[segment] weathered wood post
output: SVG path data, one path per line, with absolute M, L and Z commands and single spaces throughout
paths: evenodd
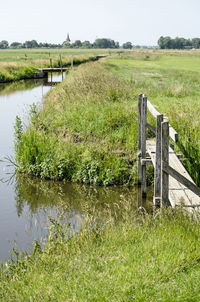
M 60 57 L 60 65 L 62 76 L 62 81 L 63 79 L 63 73 L 62 64 L 62 60 L 61 53 L 59 57 Z
M 142 173 L 141 156 L 141 128 L 142 112 L 142 104 L 143 96 L 141 93 L 138 97 L 138 185 L 141 185 L 142 181 Z
M 159 207 L 160 207 L 161 203 L 161 124 L 163 121 L 163 115 L 157 115 L 156 122 L 156 151 L 155 160 L 154 179 L 154 196 L 153 203 L 154 201 L 154 206 Z
M 169 174 L 164 171 L 163 166 L 165 164 L 169 165 L 169 122 L 162 122 L 161 125 L 161 171 L 162 169 L 161 178 L 161 191 L 162 205 L 166 206 L 170 205 L 169 200 Z
M 74 62 L 74 58 L 72 54 L 71 64 L 71 68 L 73 68 Z
M 146 159 L 146 128 L 147 110 L 147 98 L 143 96 L 142 102 L 142 106 L 141 123 L 141 161 L 144 159 Z M 146 181 L 146 164 L 142 165 L 142 181 L 141 183 L 142 197 L 146 197 L 146 188 L 147 190 Z
M 50 68 L 52 69 L 52 58 L 50 58 Z M 51 72 L 51 84 L 52 82 L 52 71 Z
M 43 69 L 43 57 L 41 57 L 41 69 Z
M 147 106 L 147 98 L 142 94 L 140 94 L 138 100 L 138 184 L 141 185 L 141 191 L 142 197 L 146 197 L 146 164 L 142 164 L 142 160 L 147 158 L 146 157 L 146 126 Z

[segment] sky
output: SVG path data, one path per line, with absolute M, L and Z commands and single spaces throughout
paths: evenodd
M 92 42 L 97 38 L 110 38 L 121 43 L 129 41 L 136 45 L 156 45 L 160 36 L 181 37 L 187 38 L 200 37 L 200 20 L 199 16 L 200 10 L 200 0 L 98 0 L 15 0 L 0 0 L 0 40 L 6 40 L 10 43 L 15 41 L 19 42 L 23 42 L 34 39 L 39 42 L 60 43 L 66 40 L 68 32 L 72 40 L 88 40 Z

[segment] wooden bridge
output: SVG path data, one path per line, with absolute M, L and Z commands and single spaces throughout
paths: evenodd
M 64 72 L 68 69 L 70 68 L 60 68 L 62 67 L 58 68 L 48 67 L 50 68 L 40 68 L 40 70 L 39 68 L 40 72 L 47 73 L 51 73 L 58 72 L 56 73 L 60 72 Z
M 138 100 L 138 182 L 141 186 L 142 197 L 146 197 L 146 165 L 152 164 L 154 167 L 154 196 L 153 200 L 155 206 L 170 205 L 173 207 L 179 206 L 186 207 L 189 211 L 193 211 L 200 206 L 200 189 L 194 182 L 182 164 L 180 156 L 175 153 L 174 148 L 174 142 L 177 143 L 179 138 L 177 133 L 169 123 L 165 117 L 157 111 L 144 95 L 140 94 Z M 156 120 L 156 129 L 147 123 L 147 108 Z M 146 129 L 148 128 L 156 137 L 147 140 Z

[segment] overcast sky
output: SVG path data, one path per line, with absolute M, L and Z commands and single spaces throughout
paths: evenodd
M 0 41 L 6 39 L 9 43 L 16 41 L 22 42 L 29 40 L 35 39 L 39 42 L 61 43 L 66 39 L 68 31 L 72 40 L 80 39 L 81 41 L 88 40 L 92 42 L 97 38 L 111 38 L 122 43 L 130 40 L 133 44 L 156 45 L 159 37 L 168 35 L 172 37 L 181 36 L 187 38 L 200 37 L 200 0 L 100 0 L 1 0 L 0 9 Z

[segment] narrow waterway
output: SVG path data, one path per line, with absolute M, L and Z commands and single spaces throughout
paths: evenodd
M 0 159 L 4 159 L 0 163 L 0 261 L 4 263 L 8 260 L 10 251 L 14 248 L 30 250 L 34 239 L 41 241 L 48 233 L 49 217 L 57 214 L 63 206 L 65 210 L 66 218 L 72 229 L 79 229 L 84 216 L 85 211 L 89 206 L 91 211 L 104 211 L 109 204 L 110 212 L 117 201 L 131 200 L 133 207 L 137 208 L 137 198 L 138 192 L 137 188 L 132 189 L 115 187 L 109 188 L 98 188 L 75 184 L 48 181 L 17 175 L 13 175 L 14 169 L 5 158 L 14 159 L 14 128 L 15 120 L 17 115 L 22 119 L 24 124 L 28 126 L 28 114 L 30 109 L 30 105 L 34 103 L 38 105 L 42 104 L 42 97 L 51 89 L 55 89 L 47 81 L 39 80 L 30 80 L 8 84 L 0 84 Z M 62 78 L 61 74 L 49 79 L 49 81 L 60 82 Z

